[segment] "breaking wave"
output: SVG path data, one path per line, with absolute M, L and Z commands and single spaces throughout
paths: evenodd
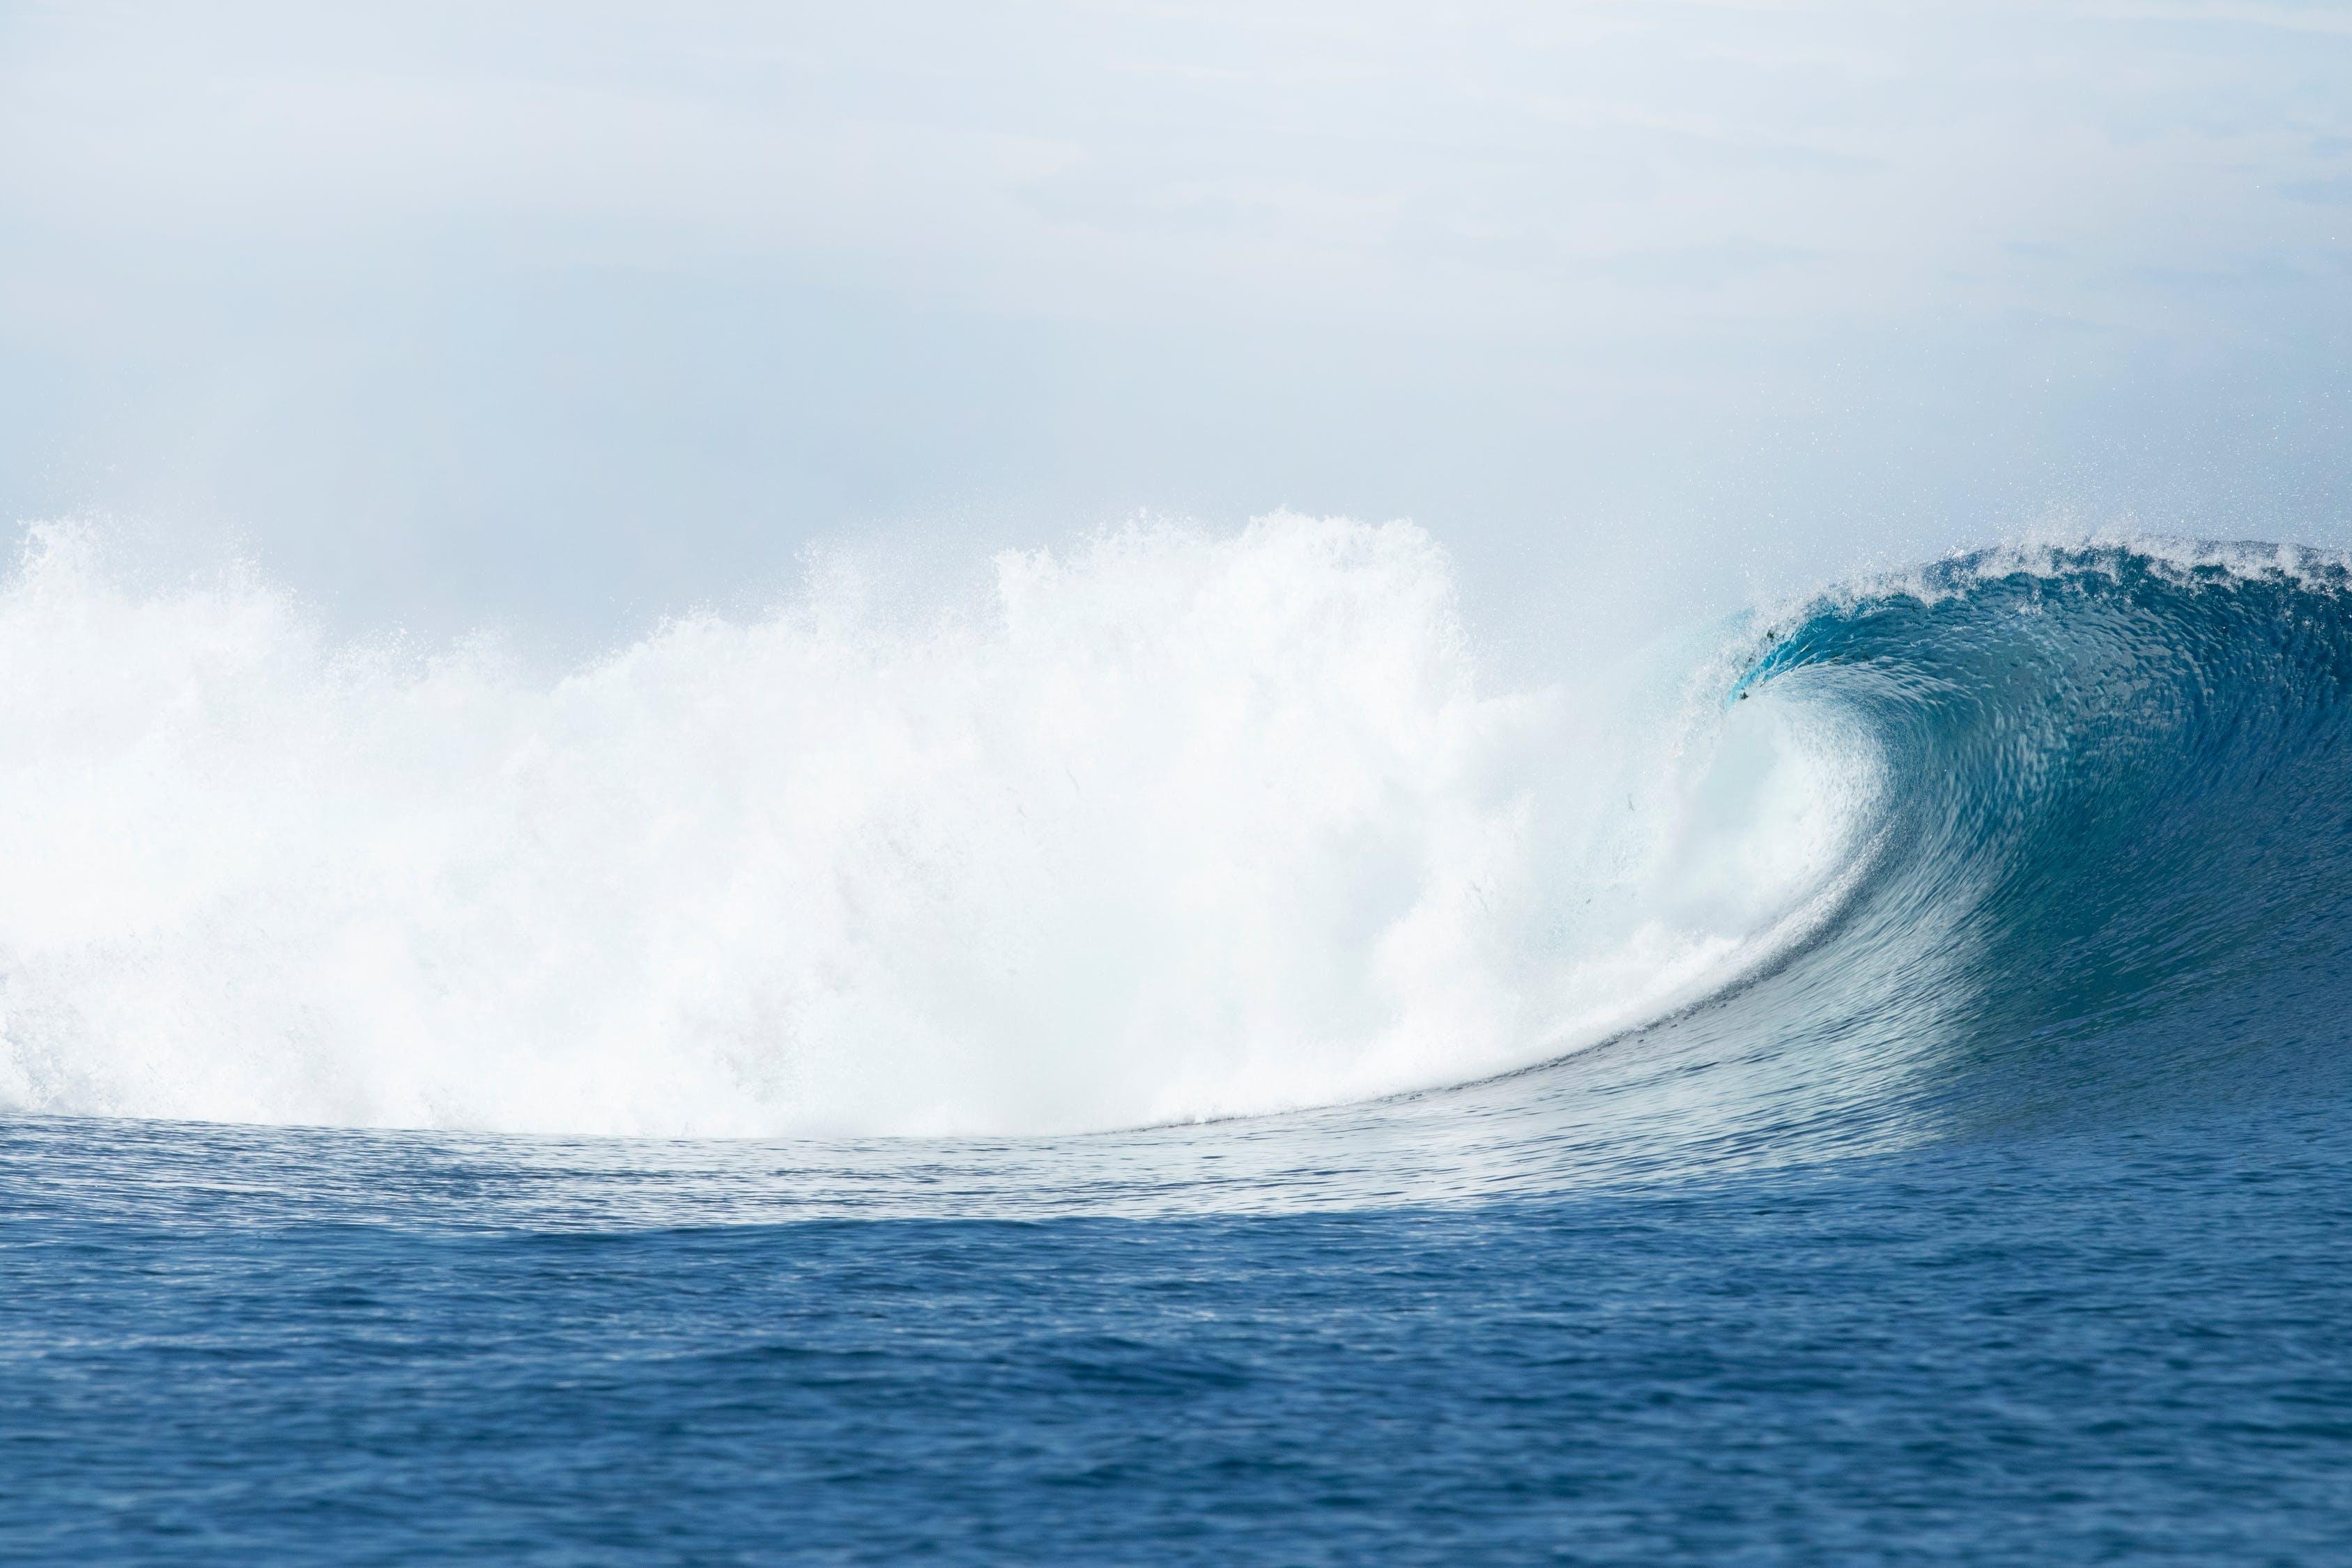
M 134 590 L 86 533 L 37 530 L 0 607 L 0 1103 L 37 1112 L 534 1132 L 708 1135 L 1044 1134 L 1194 1122 L 1474 1084 L 1380 1117 L 1296 1119 L 1287 1161 L 1337 1137 L 1375 1188 L 1408 1163 L 1487 1188 L 1520 1186 L 1596 1137 L 1618 1163 L 1676 1141 L 1737 1160 L 1908 1137 L 1919 1126 L 2187 1089 L 2203 1064 L 2336 1051 L 2352 927 L 2352 579 L 2334 558 L 2278 547 L 2106 543 L 1971 553 L 1698 629 L 1549 685 L 1509 688 L 1483 673 L 1440 550 L 1417 529 L 1283 515 L 1226 536 L 1139 526 L 1056 552 L 1009 553 L 973 601 L 909 618 L 830 578 L 761 616 L 694 616 L 554 677 L 477 643 L 436 651 L 330 642 L 285 593 L 246 578 Z

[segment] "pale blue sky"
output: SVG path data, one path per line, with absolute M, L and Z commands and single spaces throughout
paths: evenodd
M 233 536 L 348 623 L 449 629 L 487 618 L 593 641 L 664 610 L 779 585 L 810 541 L 850 539 L 950 561 L 1152 510 L 1223 523 L 1276 507 L 1420 520 L 1455 552 L 1473 603 L 1498 616 L 1607 583 L 1621 611 L 1697 590 L 1694 602 L 2019 531 L 2061 510 L 2092 524 L 2352 542 L 2352 6 L 2302 4 L 1284 5 L 440 5 L 0 4 L 0 510 L 16 518 L 97 511 L 200 554 Z

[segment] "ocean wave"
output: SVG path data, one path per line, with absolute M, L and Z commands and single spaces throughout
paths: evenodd
M 2344 742 L 2352 642 L 2344 564 L 2304 549 L 2151 542 L 2013 545 L 1852 583 L 1661 643 L 1576 681 L 1493 690 L 1463 629 L 1444 553 L 1419 530 L 1279 515 L 1231 536 L 1143 527 L 999 561 L 983 603 L 908 620 L 834 583 L 752 618 L 693 617 L 551 679 L 476 644 L 431 652 L 331 644 L 287 595 L 245 578 L 134 592 L 84 531 L 43 531 L 1 595 L 0 1100 L 21 1110 L 269 1122 L 683 1136 L 1044 1135 L 1261 1115 L 1471 1084 L 1398 1114 L 1491 1185 L 1537 1180 L 1580 1137 L 1748 1159 L 1915 1137 L 1921 1126 L 2164 1085 L 2254 1040 L 2332 1037 L 2352 816 Z M 1370 1124 L 1294 1117 L 1301 1148 Z M 1597 1066 L 1530 1070 L 1607 1042 Z

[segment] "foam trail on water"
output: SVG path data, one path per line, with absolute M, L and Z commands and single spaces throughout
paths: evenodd
M 891 618 L 823 585 L 758 618 L 691 617 L 549 680 L 474 644 L 425 654 L 329 642 L 285 592 L 247 579 L 135 589 L 82 530 L 37 528 L 0 604 L 0 1103 L 30 1110 L 289 1122 L 698 1134 L 1070 1131 L 1261 1111 L 1464 1080 L 1556 1055 L 1716 990 L 1803 934 L 1854 866 L 1880 785 L 1870 744 L 1831 716 L 1770 699 L 1723 708 L 1719 637 L 1580 683 L 1507 692 L 1484 689 L 1442 552 L 1417 528 L 1279 515 L 1229 535 L 1139 526 L 1073 548 L 1001 556 L 982 607 Z

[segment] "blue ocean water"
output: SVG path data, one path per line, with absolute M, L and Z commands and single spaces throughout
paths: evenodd
M 56 1110 L 36 1098 L 0 1129 L 0 1553 L 16 1561 L 2352 1561 L 2352 1133 L 2345 973 L 2352 931 L 2352 583 L 2339 563 L 2294 550 L 2087 548 L 1965 557 L 1752 618 L 1710 700 L 1783 706 L 1866 738 L 1885 781 L 1826 912 L 1768 963 L 1606 1042 L 1518 1073 L 1352 1104 L 1108 1133 L 940 1138 L 627 1139 L 252 1126 Z M 37 1087 L 73 1074 L 19 1045 L 16 1070 Z

